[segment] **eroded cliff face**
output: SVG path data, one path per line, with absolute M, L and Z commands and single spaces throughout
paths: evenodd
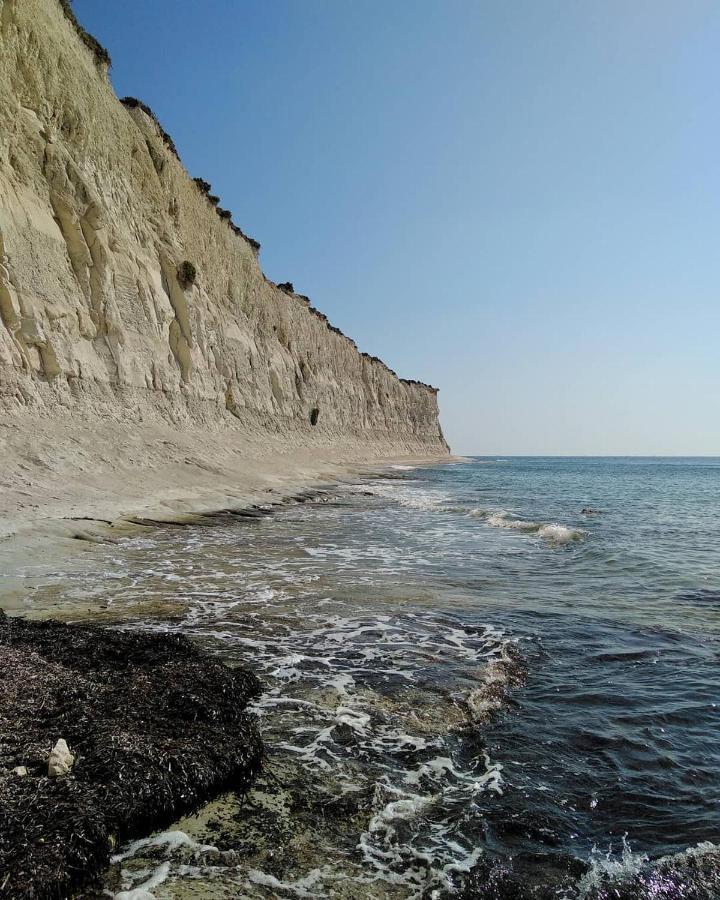
M 73 24 L 59 0 L 0 0 L 0 411 L 46 418 L 73 415 L 131 422 L 158 422 L 248 432 L 286 434 L 291 442 L 324 445 L 351 440 L 367 444 L 368 455 L 413 454 L 439 455 L 448 451 L 439 424 L 435 389 L 399 379 L 381 362 L 364 355 L 288 286 L 278 287 L 263 278 L 256 247 L 215 204 L 206 187 L 190 178 L 155 119 L 139 105 L 120 103 L 109 84 L 105 64 Z M 194 264 L 196 276 L 182 269 L 185 260 Z

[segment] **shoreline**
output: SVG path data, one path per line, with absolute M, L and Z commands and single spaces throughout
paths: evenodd
M 28 656 L 21 682 L 32 685 L 30 693 L 11 689 L 16 679 L 0 679 L 12 702 L 5 702 L 0 741 L 3 763 L 0 779 L 5 833 L 11 836 L 2 847 L 0 871 L 19 873 L 20 881 L 6 881 L 17 896 L 78 888 L 109 872 L 110 855 L 117 842 L 143 837 L 204 806 L 226 790 L 247 789 L 258 770 L 262 744 L 255 723 L 242 717 L 243 706 L 261 689 L 251 669 L 230 667 L 198 649 L 192 641 L 146 632 L 127 633 L 95 617 L 77 603 L 80 623 L 56 620 L 52 606 L 23 603 L 32 580 L 23 572 L 41 560 L 45 569 L 91 552 L 99 544 L 110 544 L 162 525 L 215 525 L 234 517 L 259 518 L 291 503 L 304 503 L 331 486 L 360 476 L 381 477 L 397 468 L 429 466 L 460 461 L 452 457 L 400 456 L 360 460 L 317 458 L 310 464 L 305 454 L 284 454 L 257 466 L 250 476 L 226 488 L 165 502 L 159 494 L 111 518 L 124 496 L 116 490 L 104 506 L 76 507 L 84 499 L 68 491 L 65 510 L 54 508 L 55 516 L 27 515 L 15 532 L 0 538 L 0 659 L 8 658 L 2 670 L 15 673 L 20 653 Z M 148 734 L 138 735 L 145 761 L 142 771 L 134 769 L 135 783 L 113 780 L 113 767 L 134 766 L 139 744 L 125 750 L 114 747 L 115 737 L 133 727 L 132 683 L 139 678 L 147 681 L 142 722 L 153 722 Z M 180 700 L 165 713 L 160 668 L 170 665 L 174 678 L 207 686 L 201 723 L 183 724 Z M 69 778 L 47 778 L 47 753 L 59 737 L 66 738 L 79 763 Z M 213 770 L 195 773 L 195 744 L 208 751 L 202 724 L 206 719 L 224 750 L 217 752 Z M 241 681 L 247 697 L 238 707 L 242 728 L 222 724 L 228 717 L 229 690 L 214 690 L 222 679 Z M 173 715 L 186 731 L 183 745 L 168 751 L 163 734 L 172 730 Z M 60 809 L 63 825 L 81 837 L 67 841 L 55 832 Z M 138 778 L 155 787 L 134 800 L 130 795 Z M 167 775 L 166 762 L 177 757 L 182 777 L 175 781 Z M 97 799 L 105 788 L 114 790 L 117 802 Z M 151 797 L 159 790 L 165 799 L 156 809 Z M 56 698 L 74 696 L 73 703 L 55 703 Z M 13 774 L 17 765 L 28 771 L 23 777 Z M 30 821 L 32 840 L 23 831 Z M 111 683 L 112 702 L 104 695 Z
M 295 494 L 365 475 L 380 474 L 394 465 L 430 466 L 462 461 L 462 457 L 410 453 L 389 443 L 363 444 L 352 443 L 289 447 L 284 439 L 211 432 L 194 429 L 179 431 L 164 425 L 147 426 L 131 432 L 120 423 L 93 424 L 92 434 L 70 420 L 66 425 L 34 423 L 31 436 L 25 427 L 9 421 L 0 426 L 0 448 L 5 454 L 5 472 L 0 485 L 0 607 L 15 615 L 24 609 L 23 597 L 32 581 L 32 570 L 42 571 L 85 556 L 94 544 L 111 544 L 142 532 L 149 525 L 202 523 L 202 517 L 224 511 L 241 512 L 284 503 Z

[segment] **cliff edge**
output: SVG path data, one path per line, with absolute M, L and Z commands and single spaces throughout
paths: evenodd
M 278 286 L 265 279 L 258 261 L 258 243 L 244 235 L 203 180 L 189 177 L 169 136 L 146 105 L 130 98 L 121 103 L 107 80 L 108 55 L 75 21 L 67 0 L 0 0 L 0 407 L 4 429 L 0 449 L 22 447 L 22 430 L 47 438 L 53 421 L 69 429 L 53 446 L 87 442 L 87 454 L 93 453 L 93 431 L 112 445 L 107 430 L 203 435 L 212 457 L 218 445 L 266 436 L 273 451 L 317 449 L 321 455 L 352 453 L 358 458 L 443 455 L 449 452 L 439 427 L 436 389 L 401 379 L 380 361 L 363 354 L 288 284 Z M 39 471 L 56 461 L 25 462 Z

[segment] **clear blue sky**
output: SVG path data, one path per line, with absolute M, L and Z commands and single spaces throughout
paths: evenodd
M 381 357 L 400 373 L 439 385 L 443 425 L 455 452 L 500 454 L 549 453 L 720 454 L 720 4 L 713 0 L 173 0 L 74 0 L 79 19 L 112 52 L 114 88 L 147 101 L 175 140 L 190 174 L 208 179 L 243 229 L 261 241 L 263 270 L 275 281 L 290 280 L 365 350 Z

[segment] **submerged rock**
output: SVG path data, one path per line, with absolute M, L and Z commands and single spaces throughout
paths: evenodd
M 115 631 L 94 626 L 70 626 L 51 621 L 35 622 L 6 617 L 0 610 L 0 883 L 3 897 L 40 899 L 71 896 L 106 868 L 114 844 L 164 826 L 226 788 L 245 789 L 259 768 L 262 746 L 254 720 L 243 711 L 247 703 L 259 693 L 259 683 L 253 674 L 240 668 L 232 670 L 202 652 L 182 636 Z M 65 736 L 55 744 L 49 760 L 46 751 L 60 733 Z M 19 777 L 21 768 L 37 777 Z M 20 759 L 28 765 L 12 767 Z

